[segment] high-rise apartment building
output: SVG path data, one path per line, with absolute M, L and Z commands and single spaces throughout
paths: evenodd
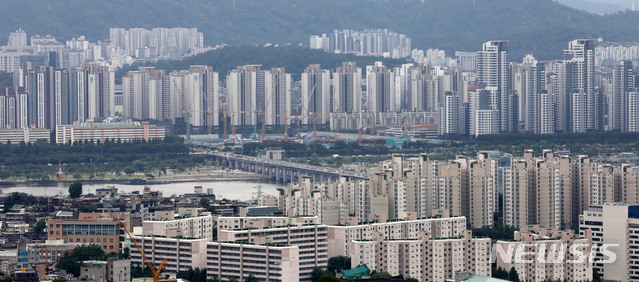
M 315 120 L 316 124 L 326 124 L 330 122 L 329 116 L 331 112 L 331 76 L 330 71 L 321 69 L 320 65 L 309 65 L 301 75 L 302 91 L 302 116 L 312 115 L 316 115 Z M 302 123 L 307 124 L 312 121 L 308 119 L 304 119 Z
M 488 87 L 488 88 L 475 91 L 470 93 L 469 102 L 469 118 L 468 122 L 469 126 L 469 135 L 474 136 L 485 134 L 495 134 L 499 132 L 499 115 L 498 111 L 494 106 L 498 104 L 499 96 L 499 90 L 495 87 Z
M 354 62 L 344 62 L 340 68 L 339 66 L 333 74 L 333 105 L 332 110 L 336 113 L 358 113 L 362 111 L 362 104 L 361 85 L 362 72 L 361 68 L 358 68 Z
M 630 99 L 631 93 L 635 91 L 635 77 L 633 71 L 633 62 L 625 60 L 627 61 L 620 61 L 613 71 L 613 90 L 609 105 L 608 119 L 608 126 L 613 130 L 618 130 L 626 132 L 630 131 L 630 121 L 635 118 L 630 111 L 636 111 L 636 104 L 632 104 L 636 101 Z
M 267 125 L 283 125 L 288 122 L 288 117 L 291 113 L 291 89 L 292 79 L 291 74 L 285 72 L 285 68 L 273 68 L 269 71 L 265 71 L 264 77 L 265 91 L 264 106 L 261 108 L 265 110 L 261 113 L 265 115 L 264 120 Z
M 395 91 L 394 77 L 393 73 L 380 62 L 376 62 L 374 66 L 367 66 L 366 78 L 367 102 L 368 100 L 367 111 L 376 116 L 378 113 L 396 111 Z
M 512 103 L 512 94 L 510 90 L 510 74 L 508 56 L 508 41 L 489 41 L 484 43 L 482 51 L 478 51 L 477 62 L 477 68 L 478 78 L 477 80 L 481 87 L 494 87 L 497 94 L 494 110 L 496 111 L 498 123 L 498 132 L 510 132 L 515 130 L 517 117 L 514 113 L 516 108 Z
M 564 97 L 558 97 L 558 107 L 557 114 L 559 115 L 558 122 L 562 123 L 557 126 L 558 129 L 573 132 L 582 132 L 603 129 L 603 104 L 601 100 L 600 94 L 595 88 L 595 42 L 591 39 L 578 39 L 570 42 L 568 49 L 564 50 L 564 59 L 559 69 L 562 75 L 560 86 L 562 89 L 557 93 Z
M 227 112 L 231 119 L 231 124 L 235 126 L 240 126 L 257 125 L 257 112 L 264 109 L 258 107 L 260 101 L 264 101 L 264 72 L 260 70 L 261 65 L 248 65 L 246 66 L 240 66 L 229 72 L 226 80 L 227 90 Z

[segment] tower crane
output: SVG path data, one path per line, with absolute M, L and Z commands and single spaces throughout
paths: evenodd
M 244 114 L 248 113 L 244 111 L 239 111 L 237 112 L 231 112 L 231 124 L 230 124 L 233 137 L 234 138 L 237 140 L 240 145 L 242 145 L 242 143 L 241 138 L 238 138 L 236 133 L 235 131 L 235 127 L 233 123 L 234 115 L 237 114 Z
M 209 143 L 211 142 L 212 132 L 212 114 L 216 114 L 223 113 L 224 131 L 224 136 L 226 136 L 226 127 L 227 129 L 226 120 L 226 110 L 222 111 L 216 110 L 189 110 L 185 105 L 185 110 L 187 121 L 187 140 L 190 141 L 190 123 L 191 113 L 206 113 L 207 115 L 208 134 L 209 138 Z
M 157 268 L 153 265 L 155 264 L 147 258 L 142 248 L 132 235 L 130 230 L 127 227 L 125 221 L 119 221 L 119 223 L 125 231 L 138 250 L 143 260 L 151 271 L 153 275 L 153 281 L 158 282 L 165 279 L 170 278 L 167 276 L 160 277 L 160 275 L 164 269 L 167 261 L 163 259 L 160 264 Z

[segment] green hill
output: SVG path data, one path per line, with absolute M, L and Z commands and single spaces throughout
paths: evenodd
M 308 35 L 328 33 L 335 29 L 387 28 L 413 37 L 413 47 L 469 51 L 479 50 L 483 41 L 499 39 L 511 40 L 512 60 L 520 61 L 523 55 L 534 50 L 537 57 L 543 59 L 559 58 L 568 41 L 580 37 L 603 37 L 608 40 L 627 41 L 636 40 L 639 33 L 639 12 L 625 12 L 601 16 L 570 8 L 550 0 L 299 0 L 196 0 L 184 1 L 162 0 L 62 0 L 58 1 L 40 0 L 2 0 L 0 4 L 0 9 L 8 15 L 0 18 L 0 38 L 6 38 L 11 31 L 21 27 L 30 34 L 52 34 L 61 39 L 84 35 L 93 40 L 107 39 L 109 27 L 196 27 L 204 32 L 206 44 L 227 43 L 233 45 L 271 42 L 275 43 L 308 44 Z
M 300 80 L 300 75 L 309 64 L 319 64 L 325 69 L 334 69 L 342 64 L 342 62 L 352 61 L 364 69 L 366 65 L 372 65 L 376 61 L 382 61 L 386 67 L 393 67 L 408 62 L 407 60 L 393 59 L 385 59 L 377 57 L 363 56 L 358 56 L 350 54 L 336 54 L 325 52 L 321 50 L 312 50 L 304 47 L 294 46 L 268 47 L 246 46 L 239 46 L 235 47 L 227 47 L 180 60 L 166 61 L 161 61 L 156 63 L 138 64 L 121 69 L 117 71 L 116 76 L 118 81 L 127 71 L 134 70 L 141 66 L 151 66 L 168 71 L 188 69 L 192 65 L 205 65 L 212 66 L 214 70 L 220 73 L 220 79 L 223 80 L 229 70 L 235 69 L 236 66 L 255 64 L 262 65 L 262 69 L 269 69 L 275 67 L 284 67 L 288 73 L 291 73 L 296 80 Z

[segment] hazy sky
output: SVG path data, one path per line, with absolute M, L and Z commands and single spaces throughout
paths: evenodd
M 580 9 L 587 10 L 592 12 L 603 13 L 607 13 L 624 10 L 632 8 L 632 3 L 635 2 L 635 9 L 639 9 L 639 0 L 555 0 L 566 5 Z

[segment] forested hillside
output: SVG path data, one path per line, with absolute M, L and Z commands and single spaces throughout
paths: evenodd
M 304 47 L 294 46 L 267 47 L 249 46 L 239 46 L 237 47 L 227 47 L 179 60 L 160 61 L 156 63 L 138 64 L 126 67 L 117 71 L 116 76 L 118 81 L 128 70 L 136 70 L 141 66 L 151 66 L 169 71 L 176 70 L 183 70 L 187 69 L 192 65 L 204 65 L 213 66 L 214 70 L 220 73 L 220 79 L 224 79 L 228 71 L 238 66 L 253 64 L 262 65 L 262 69 L 269 69 L 275 67 L 281 67 L 285 68 L 287 72 L 292 74 L 296 80 L 300 80 L 300 75 L 309 64 L 319 64 L 325 69 L 334 69 L 342 64 L 342 62 L 352 61 L 364 69 L 366 65 L 372 65 L 376 61 L 382 61 L 386 67 L 392 67 L 406 63 L 409 61 L 397 59 L 386 59 L 378 57 L 364 56 L 358 56 L 350 54 L 334 54 L 318 50 L 312 50 Z
M 143 0 L 69 0 L 59 1 L 37 0 L 2 0 L 0 4 L 0 9 L 8 15 L 0 18 L 0 38 L 5 39 L 10 32 L 22 26 L 29 34 L 52 34 L 63 40 L 83 35 L 94 41 L 108 38 L 108 27 L 196 27 L 203 31 L 207 44 L 227 43 L 233 45 L 271 42 L 276 43 L 308 44 L 308 35 L 326 33 L 339 29 L 387 28 L 413 37 L 413 48 L 442 48 L 448 51 L 455 50 L 472 51 L 480 49 L 482 42 L 495 39 L 506 39 L 511 41 L 511 60 L 519 61 L 523 55 L 534 50 L 537 57 L 543 59 L 559 58 L 568 41 L 580 37 L 603 37 L 608 40 L 626 41 L 637 40 L 636 36 L 639 32 L 639 12 L 627 12 L 601 16 L 569 8 L 550 0 L 300 0 L 196 0 L 184 1 L 162 0 L 147 1 Z

